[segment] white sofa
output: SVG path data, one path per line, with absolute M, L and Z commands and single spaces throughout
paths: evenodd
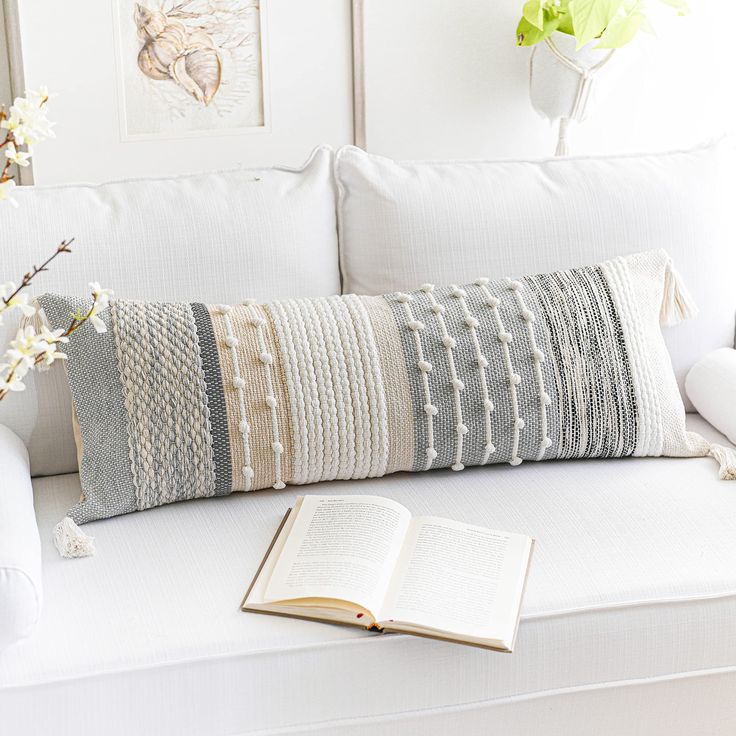
M 0 734 L 207 734 L 507 734 L 684 736 L 734 733 L 736 717 L 736 486 L 719 480 L 713 460 L 668 458 L 550 462 L 409 474 L 181 503 L 84 526 L 98 540 L 96 557 L 62 560 L 53 548 L 51 530 L 80 495 L 64 374 L 54 370 L 0 408 L 0 645 L 25 637 L 0 652 Z M 20 210 L 1 213 L 2 271 L 21 272 L 63 236 L 77 235 L 77 249 L 41 278 L 35 290 L 82 291 L 91 277 L 113 287 L 119 297 L 215 301 L 338 293 L 341 281 L 365 290 L 416 286 L 419 278 L 444 282 L 467 277 L 468 263 L 491 276 L 583 263 L 648 247 L 668 246 L 705 310 L 686 338 L 667 336 L 681 379 L 693 352 L 732 345 L 736 296 L 720 287 L 733 281 L 736 252 L 724 188 L 732 152 L 721 144 L 682 154 L 472 166 L 476 173 L 398 165 L 348 149 L 337 160 L 339 219 L 336 215 L 331 153 L 320 148 L 302 171 L 278 170 L 20 191 Z M 284 511 L 304 491 L 323 493 L 372 493 L 393 496 L 417 514 L 431 513 L 529 534 L 538 540 L 515 654 L 509 655 L 408 636 L 377 636 L 356 629 L 239 612 L 239 602 Z M 689 427 L 724 445 L 729 441 L 694 413 Z M 437 204 L 420 186 L 433 190 L 455 177 L 453 196 Z M 518 230 L 511 226 L 521 212 L 532 213 Z M 38 536 L 44 565 L 39 573 Z

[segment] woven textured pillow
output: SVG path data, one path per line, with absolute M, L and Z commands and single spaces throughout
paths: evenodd
M 104 315 L 109 331 L 100 335 L 88 324 L 77 330 L 68 346 L 68 375 L 82 436 L 81 480 L 84 498 L 68 514 L 79 523 L 186 499 L 334 479 L 373 477 L 395 472 L 548 459 L 717 454 L 725 476 L 736 468 L 735 458 L 686 430 L 684 410 L 659 327 L 661 319 L 688 313 L 689 305 L 666 252 L 658 250 L 616 259 L 594 266 L 516 279 L 481 279 L 463 287 L 423 285 L 418 291 L 374 297 L 350 295 L 233 306 L 116 301 Z M 65 327 L 71 313 L 89 307 L 84 300 L 45 294 L 40 300 L 51 328 Z

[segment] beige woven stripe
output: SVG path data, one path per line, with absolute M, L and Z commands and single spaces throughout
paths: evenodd
M 391 309 L 383 297 L 360 297 L 372 326 L 380 362 L 386 399 L 388 418 L 389 453 L 386 474 L 411 470 L 414 459 L 414 421 L 407 367 L 405 363 L 402 341 Z
M 256 490 L 272 486 L 276 479 L 272 432 L 272 409 L 266 404 L 267 388 L 266 374 L 259 357 L 261 352 L 257 332 L 251 323 L 255 311 L 266 320 L 264 335 L 269 351 L 274 357 L 272 376 L 280 421 L 286 416 L 286 406 L 287 398 L 280 355 L 275 342 L 269 314 L 260 306 L 236 306 L 229 312 L 233 333 L 239 342 L 236 348 L 241 375 L 245 380 L 244 391 L 250 429 L 249 437 L 251 456 L 251 463 L 254 473 L 251 489 Z M 233 485 L 233 491 L 245 491 L 245 480 L 241 472 L 245 462 L 242 443 L 237 441 L 239 437 L 240 409 L 237 389 L 233 386 L 234 374 L 230 347 L 225 344 L 226 333 L 224 319 L 217 311 L 217 307 L 208 307 L 212 318 L 220 361 L 230 437 Z M 292 474 L 292 441 L 288 420 L 281 423 L 282 434 L 280 440 L 285 449 L 281 457 L 282 477 L 287 483 Z
M 287 484 L 291 482 L 294 474 L 293 465 L 294 446 L 293 441 L 292 424 L 290 420 L 289 402 L 283 356 L 277 338 L 273 318 L 270 310 L 260 307 L 262 315 L 266 320 L 266 337 L 269 350 L 274 355 L 273 370 L 274 394 L 277 399 L 277 410 L 282 442 L 284 449 L 281 460 L 282 466 L 282 479 Z
M 251 490 L 255 490 L 268 487 L 274 483 L 275 471 L 271 441 L 271 424 L 270 409 L 264 404 L 267 391 L 265 375 L 258 357 L 260 352 L 256 332 L 250 324 L 250 310 L 241 306 L 234 306 L 229 314 L 233 333 L 239 343 L 236 349 L 241 376 L 245 381 L 244 393 L 247 416 L 251 431 L 249 437 L 251 463 L 254 473 Z M 228 384 L 224 389 L 226 393 L 234 389 Z M 233 471 L 234 476 L 237 472 L 237 466 Z

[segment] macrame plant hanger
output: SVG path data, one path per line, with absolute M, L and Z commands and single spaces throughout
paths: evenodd
M 579 81 L 574 102 L 569 115 L 560 118 L 557 147 L 555 152 L 555 156 L 564 156 L 569 154 L 568 135 L 569 124 L 573 120 L 580 122 L 584 117 L 591 91 L 595 75 L 613 56 L 614 50 L 609 51 L 600 61 L 588 68 L 583 67 L 567 56 L 558 48 L 550 36 L 545 42 L 554 56 L 564 65 L 579 75 Z

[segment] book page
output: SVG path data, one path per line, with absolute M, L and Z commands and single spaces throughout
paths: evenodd
M 268 583 L 271 577 L 277 561 L 292 528 L 304 497 L 299 497 L 296 501 L 294 506 L 289 511 L 288 516 L 283 519 L 271 546 L 258 571 L 244 599 L 243 604 L 254 604 L 259 605 L 264 603 Z
M 375 496 L 305 496 L 293 525 L 269 580 L 265 594 L 267 601 L 281 601 L 300 598 L 329 598 L 346 600 L 375 612 L 381 605 L 398 558 L 411 517 L 406 508 L 392 500 Z
M 433 517 L 417 517 L 410 525 L 394 578 L 391 583 L 381 615 L 383 623 L 391 620 L 464 635 L 505 640 L 513 639 L 530 550 L 530 540 L 523 536 Z

